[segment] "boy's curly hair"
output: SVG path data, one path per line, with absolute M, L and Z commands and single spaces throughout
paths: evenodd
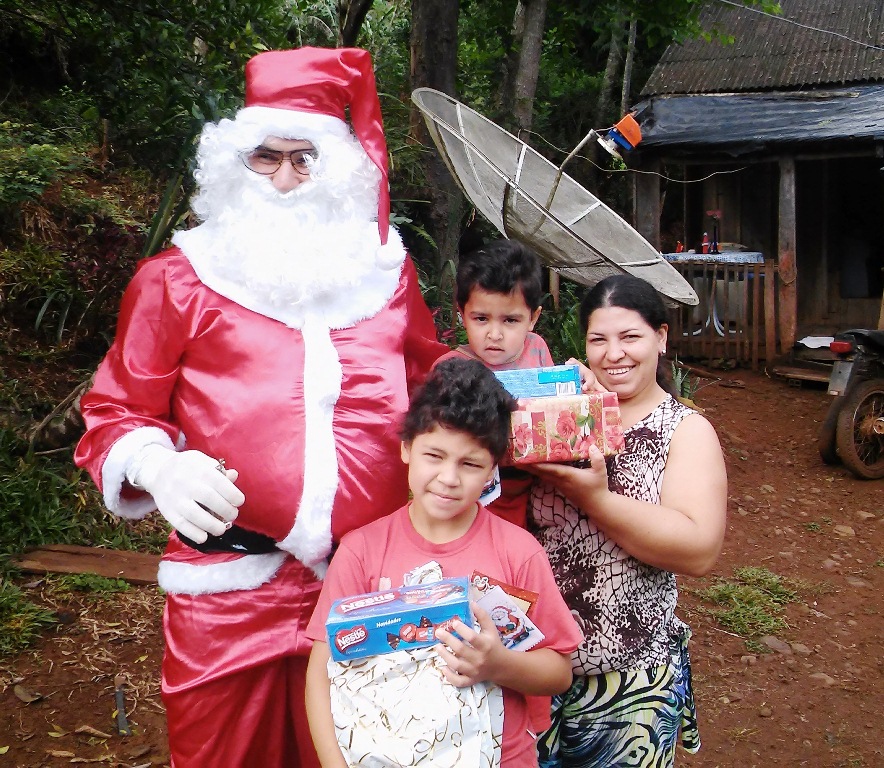
M 496 463 L 504 456 L 508 447 L 510 428 L 510 415 L 517 407 L 516 402 L 490 370 L 478 361 L 464 358 L 451 358 L 440 363 L 430 372 L 426 380 L 413 396 L 400 431 L 400 438 L 407 443 L 439 426 L 468 433 L 489 451 Z

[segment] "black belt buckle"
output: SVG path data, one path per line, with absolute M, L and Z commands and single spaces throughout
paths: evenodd
M 220 536 L 208 535 L 205 542 L 198 543 L 178 532 L 179 539 L 188 546 L 204 553 L 229 552 L 243 554 L 267 554 L 278 551 L 277 543 L 273 538 L 257 532 L 234 525 Z

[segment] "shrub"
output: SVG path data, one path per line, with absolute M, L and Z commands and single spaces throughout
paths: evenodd
M 60 458 L 28 454 L 26 442 L 8 429 L 0 429 L 0 475 L 5 479 L 0 485 L 0 571 L 8 566 L 8 558 L 29 548 L 46 544 L 69 543 L 125 549 L 160 551 L 166 536 L 165 527 L 154 520 L 137 523 L 118 519 L 103 507 L 101 496 L 83 472 L 76 468 L 66 453 Z

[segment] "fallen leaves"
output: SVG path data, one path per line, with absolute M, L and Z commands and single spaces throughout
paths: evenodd
M 74 732 L 78 734 L 83 734 L 102 739 L 113 739 L 112 735 L 96 729 L 87 725 L 81 725 Z
M 18 699 L 27 704 L 42 700 L 44 697 L 43 695 L 26 687 L 26 686 L 20 684 L 16 684 L 13 689 L 14 694 Z

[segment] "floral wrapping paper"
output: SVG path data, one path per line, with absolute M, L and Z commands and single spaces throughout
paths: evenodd
M 503 715 L 502 690 L 497 685 L 481 683 L 465 688 L 457 688 L 445 680 L 438 668 L 443 663 L 433 646 L 340 662 L 330 661 L 328 665 L 332 709 L 338 742 L 348 765 L 370 768 L 404 768 L 414 766 L 432 766 L 436 768 L 497 768 L 500 762 Z
M 605 392 L 566 396 L 518 399 L 518 411 L 513 412 L 511 439 L 507 459 L 511 464 L 528 464 L 544 462 L 569 462 L 589 459 L 589 448 L 595 443 L 606 456 L 618 453 L 624 448 L 624 439 L 617 393 Z

